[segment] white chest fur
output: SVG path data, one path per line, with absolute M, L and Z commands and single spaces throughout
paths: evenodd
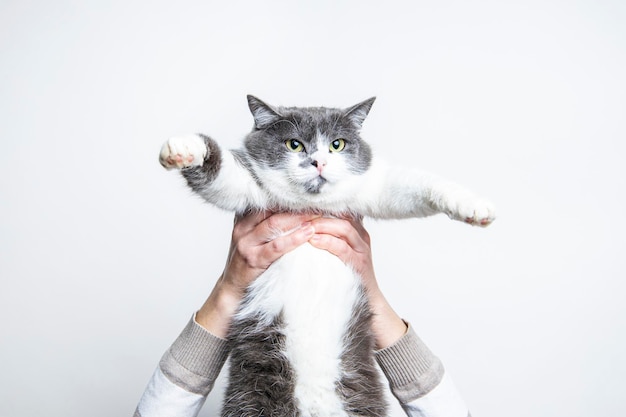
M 344 336 L 352 314 L 355 302 L 360 295 L 360 281 L 354 272 L 337 258 L 329 253 L 306 244 L 279 259 L 259 278 L 252 284 L 249 302 L 239 313 L 241 317 L 262 315 L 266 324 L 270 324 L 277 315 L 282 312 L 286 344 L 284 352 L 295 373 L 295 397 L 303 416 L 346 416 L 336 393 L 336 384 L 341 377 L 340 359 L 344 349 Z

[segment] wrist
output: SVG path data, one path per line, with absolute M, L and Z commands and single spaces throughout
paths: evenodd
M 373 314 L 372 323 L 372 331 L 374 336 L 376 349 L 380 350 L 392 345 L 406 334 L 408 328 L 406 324 L 394 310 L 381 293 L 370 298 L 370 307 Z
M 201 326 L 216 336 L 223 338 L 227 336 L 228 332 L 233 316 L 236 312 L 242 297 L 242 293 L 230 287 L 220 278 L 208 298 L 196 314 L 196 322 Z

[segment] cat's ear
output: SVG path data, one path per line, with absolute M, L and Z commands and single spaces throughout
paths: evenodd
M 376 98 L 377 97 L 372 97 L 353 106 L 345 110 L 344 113 L 345 117 L 347 117 L 359 128 L 361 127 L 363 122 L 368 114 Z
M 248 104 L 251 112 L 254 118 L 255 126 L 258 129 L 263 129 L 269 126 L 281 118 L 280 114 L 274 109 L 270 106 L 259 99 L 251 95 L 247 95 Z

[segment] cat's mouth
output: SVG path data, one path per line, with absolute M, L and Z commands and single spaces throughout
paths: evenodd
M 322 188 L 327 182 L 327 181 L 323 176 L 319 175 L 305 184 L 304 187 L 305 187 L 305 191 L 310 194 L 319 194 Z

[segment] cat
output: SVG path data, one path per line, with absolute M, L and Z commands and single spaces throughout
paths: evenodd
M 166 169 L 180 169 L 190 188 L 214 206 L 240 214 L 253 210 L 292 211 L 313 211 L 332 216 L 352 215 L 383 219 L 423 217 L 443 212 L 453 219 L 480 226 L 488 226 L 495 218 L 494 206 L 461 186 L 415 170 L 390 165 L 375 156 L 370 147 L 360 136 L 361 127 L 375 100 L 371 98 L 346 109 L 319 107 L 274 107 L 249 94 L 247 100 L 255 124 L 239 149 L 224 152 L 210 136 L 196 135 L 170 138 L 161 149 L 159 161 Z M 387 410 L 383 389 L 373 357 L 374 344 L 370 329 L 371 315 L 360 279 L 351 268 L 329 253 L 305 244 L 281 258 L 250 285 L 231 326 L 228 338 L 231 347 L 229 379 L 221 416 L 279 416 L 320 417 L 385 416 Z

